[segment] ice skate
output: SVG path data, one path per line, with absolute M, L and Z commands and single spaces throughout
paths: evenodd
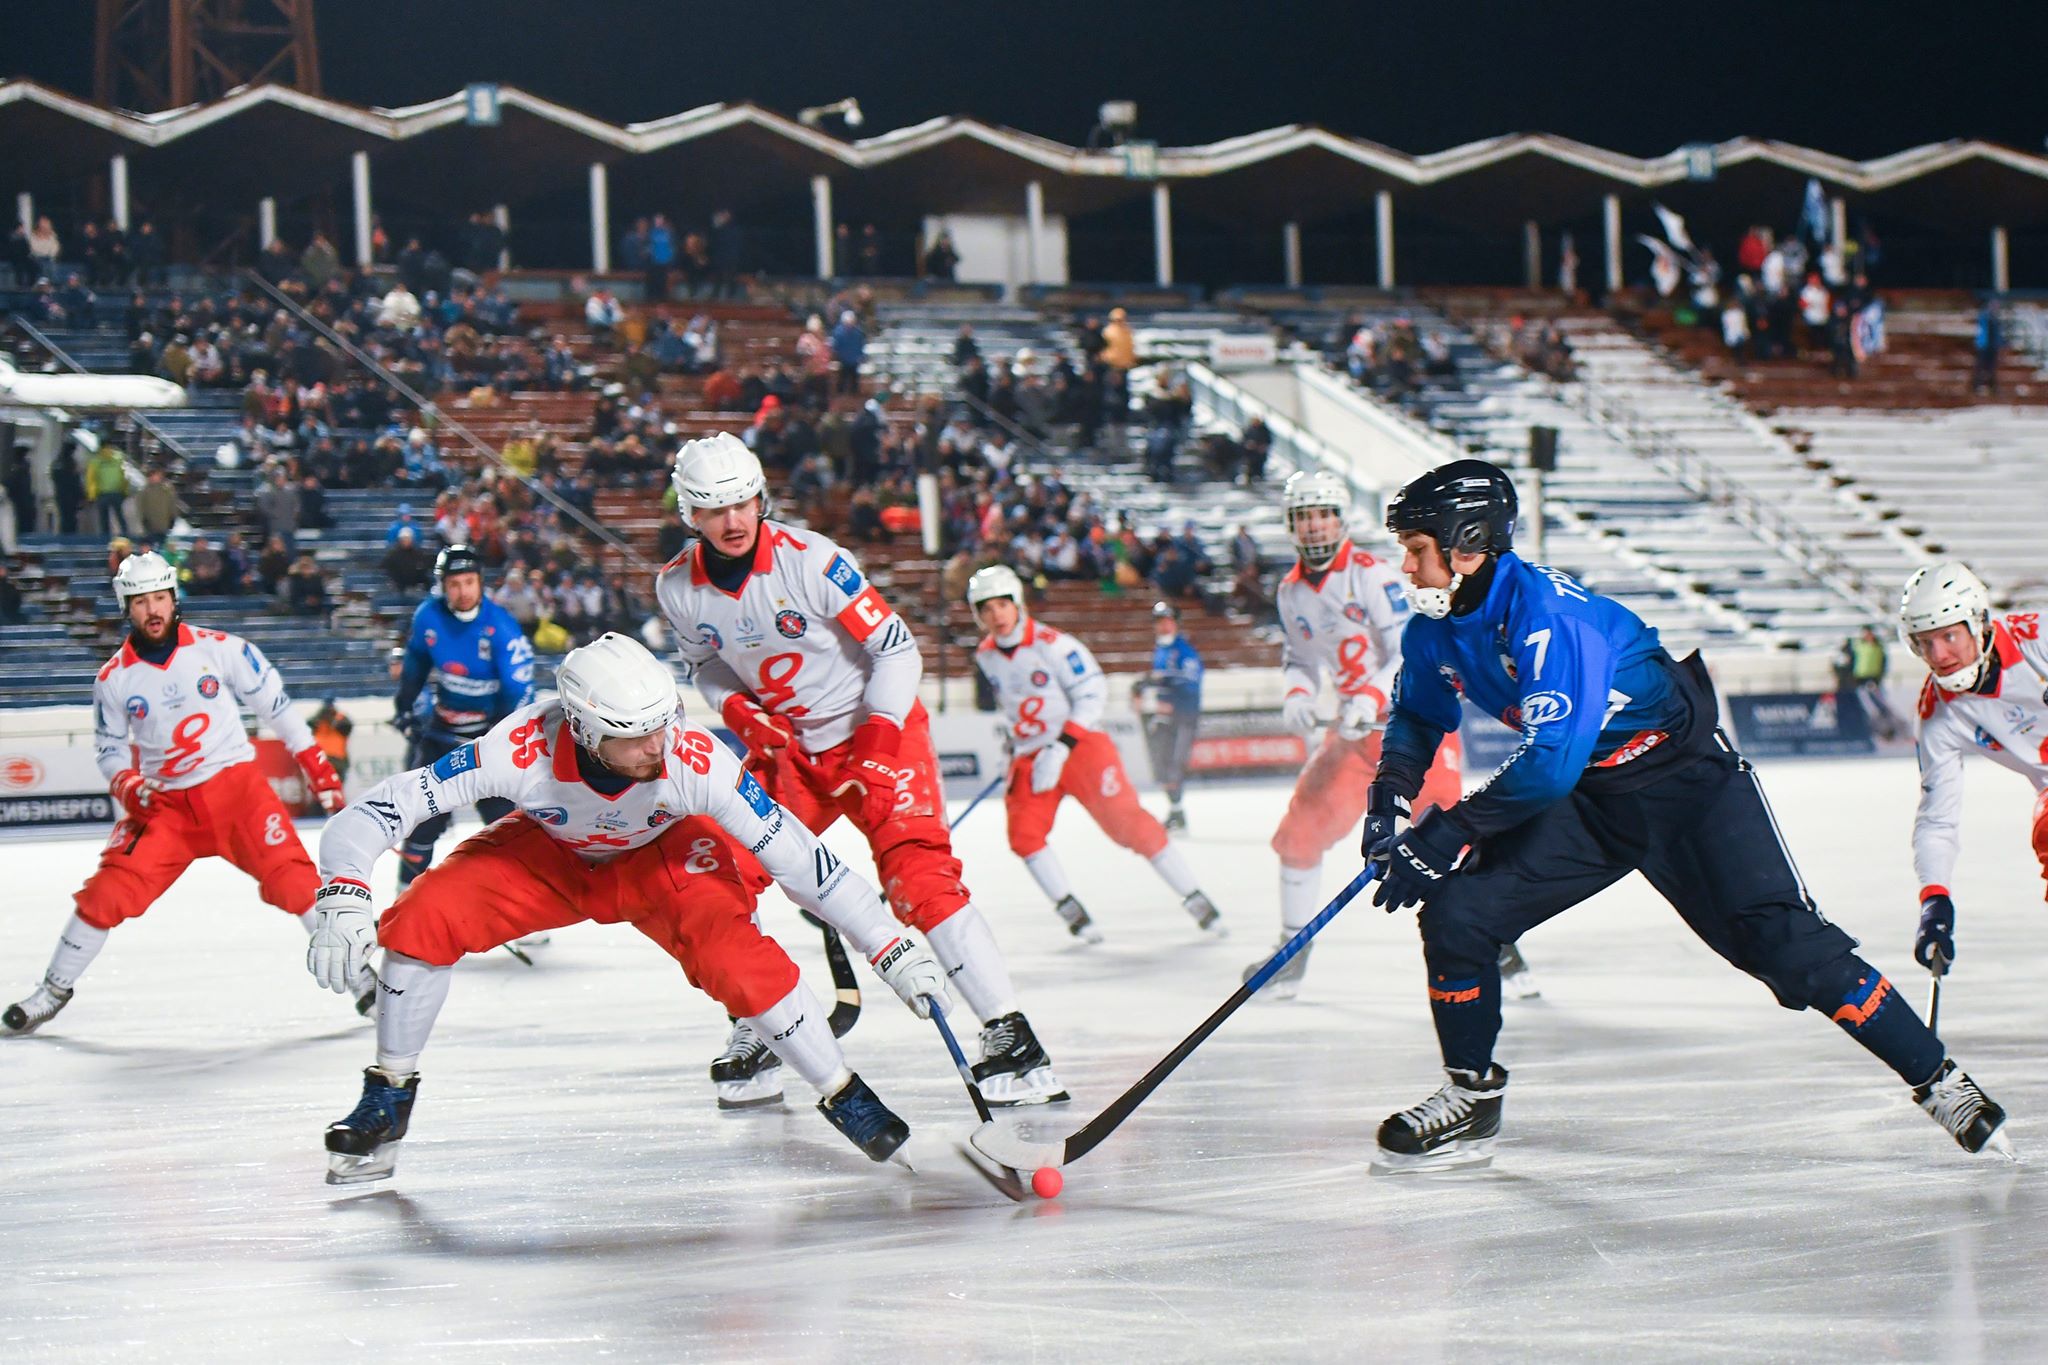
M 781 1060 L 770 1048 L 766 1039 L 745 1020 L 735 1020 L 725 1049 L 711 1065 L 710 1075 L 716 1086 L 718 1107 L 724 1111 L 781 1105 L 783 1092 Z
M 31 1034 L 61 1011 L 72 997 L 74 991 L 54 986 L 45 980 L 25 999 L 8 1007 L 0 1017 L 0 1023 L 11 1036 L 24 1036 Z
M 1516 944 L 1511 942 L 1502 945 L 1498 959 L 1504 998 L 1523 1000 L 1540 998 L 1540 990 Z
M 1383 1173 L 1482 1167 L 1491 1163 L 1493 1142 L 1498 1133 L 1508 1072 L 1494 1064 L 1483 1077 L 1472 1071 L 1447 1068 L 1448 1082 L 1422 1104 L 1389 1116 L 1379 1127 L 1372 1170 Z
M 1068 894 L 1055 904 L 1055 911 L 1067 925 L 1070 934 L 1088 944 L 1100 944 L 1103 940 L 1103 936 L 1077 898 Z
M 1187 817 L 1181 803 L 1175 802 L 1171 806 L 1163 822 L 1164 828 L 1170 833 L 1176 833 L 1185 832 L 1188 827 Z
M 1012 1012 L 986 1024 L 981 1035 L 982 1060 L 971 1069 L 976 1084 L 990 1107 L 1006 1107 L 1068 1101 L 1071 1097 L 1054 1076 L 1047 1056 L 1036 1039 L 1028 1021 L 1021 1012 Z
M 1220 913 L 1204 892 L 1197 890 L 1189 894 L 1182 902 L 1182 907 L 1194 921 L 1199 930 L 1211 932 L 1218 937 L 1227 937 L 1227 927 L 1220 922 Z
M 822 1099 L 817 1107 L 827 1120 L 875 1162 L 889 1161 L 908 1138 L 909 1130 L 903 1120 L 887 1107 L 856 1073 L 833 1095 Z M 907 1167 L 909 1162 L 898 1160 Z
M 325 1137 L 329 1166 L 325 1182 L 334 1185 L 362 1183 L 388 1178 L 395 1169 L 398 1142 L 405 1136 L 419 1083 L 417 1073 L 401 1080 L 373 1066 L 365 1070 L 362 1096 L 356 1108 L 344 1119 L 328 1127 Z
M 1313 947 L 1313 943 L 1307 944 L 1276 973 L 1271 977 L 1262 989 L 1264 997 L 1271 1000 L 1286 1000 L 1295 998 L 1299 993 Z M 1248 982 L 1271 960 L 1271 953 L 1246 966 L 1240 980 Z M 1293 933 L 1283 933 L 1274 951 L 1291 941 Z
M 2018 1157 L 2004 1129 L 2006 1115 L 2002 1107 L 1988 1097 L 1966 1073 L 1959 1071 L 1952 1060 L 1945 1059 L 1935 1077 L 1912 1091 L 1915 1102 L 1953 1136 L 1959 1145 L 1972 1154 L 2001 1156 L 2016 1161 Z

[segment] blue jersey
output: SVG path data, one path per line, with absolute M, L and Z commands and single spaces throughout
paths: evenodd
M 1522 734 L 1522 741 L 1503 766 L 1452 810 L 1474 836 L 1514 827 L 1584 782 L 1605 778 L 1621 790 L 1673 760 L 1693 757 L 1715 721 L 1710 713 L 1700 725 L 1702 702 L 1649 627 L 1625 607 L 1588 589 L 1564 573 L 1503 553 L 1479 610 L 1438 620 L 1418 615 L 1408 622 L 1385 747 L 1395 773 L 1412 769 L 1416 787 L 1443 733 L 1459 728 L 1462 698 Z
M 1151 679 L 1163 699 L 1170 702 L 1177 714 L 1190 715 L 1200 712 L 1204 666 L 1198 651 L 1184 635 L 1177 634 L 1171 641 L 1156 643 L 1151 665 Z
M 412 710 L 423 717 L 422 735 L 435 739 L 468 739 L 484 734 L 495 722 L 533 700 L 533 649 L 515 620 L 501 605 L 484 598 L 473 620 L 461 622 L 437 595 L 422 602 L 416 610 L 406 648 L 396 703 L 401 712 Z

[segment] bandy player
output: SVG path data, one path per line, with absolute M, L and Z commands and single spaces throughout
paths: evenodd
M 609 633 L 565 656 L 557 675 L 558 700 L 522 706 L 483 735 L 421 768 L 386 779 L 329 823 L 320 843 L 322 884 L 307 964 L 321 984 L 343 991 L 364 970 L 372 948 L 383 946 L 377 1052 L 356 1110 L 328 1129 L 329 1184 L 357 1183 L 390 1175 L 419 1089 L 417 1064 L 448 991 L 453 964 L 521 936 L 588 921 L 629 923 L 678 960 L 688 978 L 760 1033 L 824 1097 L 818 1107 L 828 1120 L 875 1161 L 887 1160 L 908 1136 L 908 1128 L 846 1064 L 823 1006 L 784 951 L 752 922 L 757 898 L 740 871 L 742 845 L 750 848 L 792 900 L 845 934 L 905 1002 L 924 1018 L 944 991 L 944 976 L 928 950 L 894 925 L 875 893 L 771 801 L 728 749 L 705 729 L 682 721 L 674 675 L 635 640 Z M 372 914 L 368 874 L 383 852 L 434 814 L 482 799 L 508 800 L 515 812 L 465 840 L 446 861 L 419 874 L 378 921 Z
M 2038 614 L 2029 612 L 1993 619 L 1986 587 L 1963 563 L 1949 562 L 1919 569 L 1907 582 L 1900 609 L 1900 628 L 1909 646 L 1931 669 L 1919 699 L 1916 737 L 1922 788 L 1913 831 L 1914 858 L 1920 889 L 1921 915 L 1914 957 L 1939 975 L 1955 957 L 1956 909 L 1949 889 L 1959 852 L 1964 758 L 1975 750 L 2026 777 L 2036 789 L 2031 844 L 2048 878 L 2048 700 L 2042 693 L 2048 678 L 2048 645 L 2042 641 Z
M 991 1105 L 1033 1104 L 1068 1099 L 1019 1004 L 991 927 L 971 900 L 951 845 L 936 754 L 917 689 L 923 666 L 911 632 L 862 575 L 852 556 L 821 534 L 794 530 L 766 517 L 766 479 L 753 452 L 727 432 L 684 444 L 673 473 L 681 510 L 701 538 L 659 573 L 655 591 L 678 647 L 703 695 L 750 751 L 749 765 L 773 798 L 816 834 L 844 815 L 867 837 L 895 916 L 923 932 L 959 995 L 983 1023 L 975 1080 Z M 742 1049 L 767 1062 L 773 1054 L 736 1031 L 721 1064 L 736 1075 Z
M 1023 584 L 1012 569 L 998 564 L 978 570 L 968 582 L 967 601 L 987 634 L 976 652 L 976 665 L 989 682 L 1004 713 L 1012 758 L 1005 798 L 1010 844 L 1074 935 L 1094 944 L 1102 940 L 1047 841 L 1060 803 L 1071 795 L 1115 842 L 1149 860 L 1200 929 L 1224 933 L 1216 907 L 1199 888 L 1193 870 L 1162 824 L 1141 805 L 1115 744 L 1101 726 L 1109 685 L 1093 655 L 1080 640 L 1037 622 L 1026 610 Z
M 176 571 L 162 556 L 149 551 L 124 558 L 112 582 L 129 624 L 128 639 L 97 675 L 94 687 L 95 754 L 120 814 L 94 872 L 81 889 L 43 981 L 35 992 L 0 1015 L 9 1034 L 30 1034 L 62 1010 L 114 927 L 143 913 L 199 858 L 220 855 L 257 879 L 265 902 L 303 918 L 320 884 L 287 812 L 263 774 L 240 720 L 245 705 L 292 751 L 323 811 L 341 809 L 341 782 L 304 722 L 293 715 L 280 677 L 256 646 L 232 634 L 194 627 L 180 619 Z M 363 1009 L 373 1001 L 366 978 L 353 984 Z
M 1336 723 L 1326 728 L 1298 778 L 1287 809 L 1270 844 L 1280 860 L 1280 942 L 1284 944 L 1322 909 L 1321 864 L 1328 850 L 1355 829 L 1365 812 L 1369 787 L 1379 767 L 1382 725 L 1401 660 L 1400 639 L 1410 611 L 1396 567 L 1356 547 L 1345 525 L 1352 501 L 1348 482 L 1331 471 L 1297 471 L 1284 484 L 1284 514 L 1299 559 L 1279 583 L 1275 598 L 1284 635 L 1285 723 L 1298 734 L 1309 736 L 1318 728 L 1317 702 L 1326 676 L 1332 680 L 1340 703 Z M 1438 752 L 1418 799 L 1418 809 L 1452 805 L 1461 796 L 1460 741 L 1452 734 Z M 1265 988 L 1273 999 L 1297 995 L 1312 948 L 1311 942 Z M 1266 965 L 1263 958 L 1245 968 L 1246 980 Z

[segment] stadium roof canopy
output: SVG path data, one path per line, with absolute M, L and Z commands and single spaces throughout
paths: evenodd
M 840 203 L 892 215 L 1021 210 L 1027 184 L 1039 184 L 1047 213 L 1081 214 L 1147 194 L 1154 177 L 1134 177 L 1125 151 L 1081 148 L 965 117 L 947 117 L 848 143 L 751 104 L 712 104 L 651 122 L 613 125 L 510 86 L 500 88 L 498 125 L 472 126 L 463 93 L 404 109 L 365 108 L 272 85 L 241 89 L 211 103 L 146 116 L 107 110 L 25 80 L 0 82 L 0 185 L 45 194 L 103 172 L 110 156 L 126 155 L 138 187 L 208 201 L 300 196 L 345 182 L 350 154 L 368 152 L 377 195 L 453 213 L 565 190 L 603 163 L 626 201 L 660 202 L 686 212 L 718 202 L 737 206 L 799 192 L 813 176 L 830 176 Z M 1494 230 L 1596 214 L 1603 196 L 1661 200 L 1682 211 L 1735 222 L 1777 220 L 1810 178 L 1853 203 L 1947 229 L 2048 224 L 2048 157 L 1988 142 L 1953 140 L 1860 162 L 1788 143 L 1744 138 L 1645 159 L 1548 134 L 1512 134 L 1417 156 L 1310 125 L 1289 125 L 1201 146 L 1159 148 L 1155 176 L 1192 212 L 1249 226 L 1340 216 L 1385 190 L 1404 211 Z M 1689 178 L 1710 161 L 1712 180 Z

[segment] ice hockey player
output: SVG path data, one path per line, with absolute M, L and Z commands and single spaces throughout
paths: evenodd
M 1307 738 L 1321 725 L 1316 708 L 1325 677 L 1332 679 L 1339 704 L 1336 723 L 1325 728 L 1297 779 L 1288 807 L 1270 843 L 1280 862 L 1280 943 L 1288 941 L 1322 909 L 1321 868 L 1325 852 L 1349 835 L 1365 812 L 1367 791 L 1380 762 L 1381 727 L 1400 661 L 1400 633 L 1410 611 L 1394 566 L 1355 545 L 1346 527 L 1352 498 L 1348 483 L 1335 472 L 1303 470 L 1289 476 L 1283 492 L 1285 517 L 1299 559 L 1278 584 L 1276 602 L 1283 631 L 1284 724 Z M 1430 768 L 1419 799 L 1421 806 L 1448 806 L 1460 798 L 1460 741 L 1450 735 Z M 1287 999 L 1299 993 L 1313 944 L 1300 951 L 1264 988 L 1269 999 Z M 1264 957 L 1244 969 L 1247 980 L 1266 964 Z
M 1373 900 L 1391 911 L 1419 903 L 1428 997 L 1449 1082 L 1421 1104 L 1386 1118 L 1377 1135 L 1382 1167 L 1453 1166 L 1483 1162 L 1499 1129 L 1508 1073 L 1493 1060 L 1500 1019 L 1499 946 L 1639 870 L 1706 944 L 1766 985 L 1785 1008 L 1820 1010 L 1912 1087 L 1914 1100 L 1967 1150 L 2010 1153 L 2002 1110 L 1963 1072 L 1889 979 L 1856 954 L 1856 942 L 1820 914 L 1802 884 L 1752 769 L 1719 729 L 1713 687 L 1699 655 L 1675 662 L 1639 617 L 1559 571 L 1523 561 L 1511 549 L 1518 500 L 1507 474 L 1482 460 L 1455 460 L 1411 482 L 1388 504 L 1387 525 L 1401 541 L 1414 615 L 1404 633 L 1403 660 L 1363 839 L 1364 855 L 1382 870 Z M 1461 696 L 1521 732 L 1522 741 L 1502 767 L 1457 805 L 1403 824 L 1440 737 L 1459 726 Z
M 1916 735 L 1922 790 L 1914 823 L 1913 844 L 1921 912 L 1914 950 L 1915 959 L 1940 975 L 1955 958 L 1956 911 L 1950 888 L 1959 851 L 1964 757 L 1975 750 L 2028 778 L 2037 792 L 2032 814 L 2032 847 L 2048 878 L 2048 718 L 2048 646 L 2041 639 L 2039 614 L 2027 611 L 1993 619 L 1988 589 L 1964 564 L 1948 562 L 1916 570 L 1905 587 L 1900 608 L 1900 629 L 1909 647 L 1931 670 L 1919 697 Z
M 1145 698 L 1144 726 L 1155 779 L 1168 796 L 1169 810 L 1163 824 L 1168 832 L 1186 831 L 1187 819 L 1182 803 L 1185 780 L 1201 716 L 1201 697 L 1204 666 L 1201 655 L 1180 629 L 1179 609 L 1163 599 L 1152 606 L 1155 640 L 1151 669 L 1139 686 Z
M 1071 795 L 1115 842 L 1147 859 L 1200 929 L 1224 932 L 1217 909 L 1199 888 L 1192 868 L 1159 821 L 1142 807 L 1113 739 L 1101 728 L 1109 684 L 1091 652 L 1077 639 L 1038 622 L 1027 612 L 1022 581 L 1007 565 L 981 568 L 969 581 L 967 599 L 986 635 L 977 649 L 976 664 L 992 688 L 1007 725 L 1006 738 L 1012 757 L 1005 797 L 1009 842 L 1073 935 L 1092 943 L 1102 940 L 1048 841 L 1060 803 Z
M 944 989 L 944 976 L 927 948 L 894 925 L 875 893 L 771 800 L 722 743 L 682 717 L 673 673 L 635 640 L 609 633 L 565 656 L 557 675 L 558 699 L 521 708 L 486 733 L 423 768 L 388 778 L 329 822 L 320 844 L 321 885 L 307 964 L 321 984 L 340 990 L 364 971 L 372 948 L 384 947 L 376 1057 L 355 1110 L 326 1131 L 330 1184 L 379 1179 L 391 1173 L 419 1089 L 418 1063 L 459 960 L 523 935 L 582 922 L 629 923 L 678 960 L 688 978 L 749 1024 L 824 1096 L 818 1108 L 831 1123 L 875 1161 L 886 1160 L 907 1137 L 909 1129 L 846 1064 L 822 1004 L 800 978 L 796 964 L 753 923 L 757 887 L 744 882 L 739 859 L 749 847 L 792 899 L 842 932 L 907 1004 L 925 1018 Z M 382 851 L 435 812 L 483 798 L 510 800 L 518 813 L 465 839 L 444 863 L 417 878 L 379 920 L 373 913 L 368 874 Z
M 896 918 L 923 932 L 959 995 L 983 1023 L 975 1078 L 990 1105 L 1032 1104 L 1068 1099 L 1018 1000 L 992 929 L 971 900 L 951 845 L 938 762 L 917 690 L 923 666 L 911 631 L 864 578 L 853 557 L 827 538 L 768 518 L 765 478 L 756 456 L 735 436 L 720 433 L 683 445 L 673 475 L 682 514 L 700 538 L 659 573 L 655 591 L 680 653 L 708 704 L 750 751 L 749 767 L 781 805 L 816 834 L 844 816 L 867 838 Z M 736 1027 L 721 1064 L 731 1073 L 742 1069 L 743 1055 L 765 1056 L 765 1047 Z
M 30 1034 L 62 1010 L 114 927 L 147 911 L 199 857 L 221 856 L 257 879 L 263 900 L 305 922 L 320 882 L 290 817 L 261 770 L 241 719 L 245 705 L 292 751 L 323 811 L 342 808 L 341 782 L 304 722 L 295 716 L 279 675 L 254 644 L 228 633 L 196 627 L 181 620 L 175 568 L 153 551 L 125 557 L 112 582 L 129 624 L 128 638 L 97 674 L 93 692 L 96 759 L 109 784 L 118 818 L 94 870 L 81 889 L 43 981 L 33 993 L 0 1015 L 8 1034 Z M 366 977 L 352 984 L 362 1009 L 374 1003 Z
M 483 733 L 507 715 L 533 701 L 533 649 L 512 614 L 484 594 L 482 560 L 471 546 L 455 543 L 440 550 L 434 569 L 438 591 L 416 607 L 406 645 L 394 706 L 396 727 L 408 738 L 407 768 L 423 768 Z M 435 844 L 452 822 L 453 808 L 432 815 L 411 832 L 400 851 L 399 884 L 402 888 L 431 865 Z M 511 812 L 510 802 L 486 798 L 476 811 L 486 825 Z

